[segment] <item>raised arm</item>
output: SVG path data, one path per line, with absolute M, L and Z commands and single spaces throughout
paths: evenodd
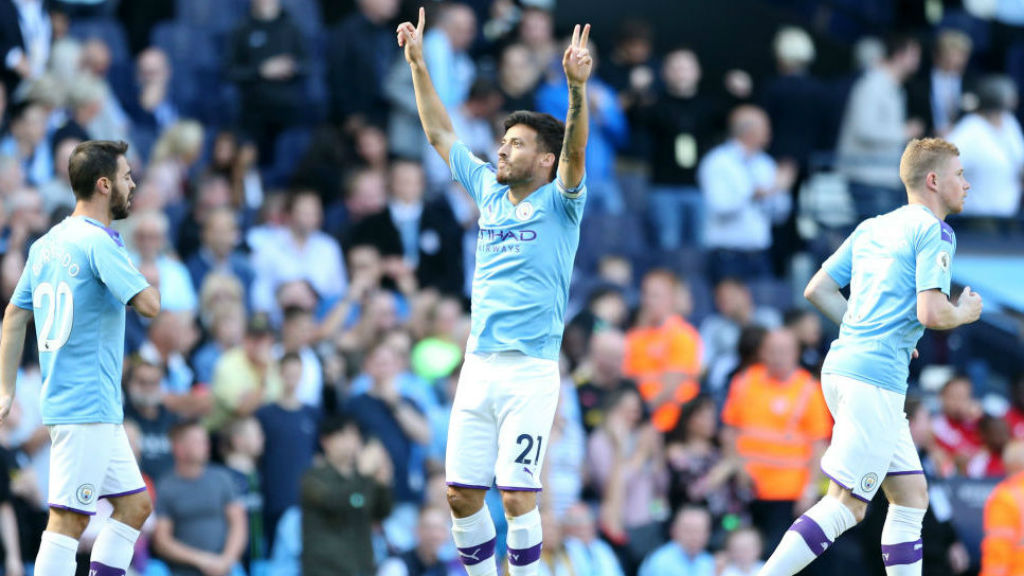
M 579 186 L 583 178 L 585 165 L 585 150 L 589 133 L 589 114 L 586 90 L 586 83 L 590 76 L 593 64 L 587 45 L 591 26 L 587 24 L 583 28 L 581 33 L 579 24 L 575 26 L 572 39 L 563 56 L 563 66 L 567 79 L 569 94 L 569 105 L 566 120 L 566 129 L 558 169 L 558 179 L 567 189 L 573 189 Z
M 397 28 L 397 38 L 399 46 L 404 47 L 404 53 L 411 70 L 417 107 L 422 126 L 429 142 L 448 164 L 450 149 L 457 140 L 450 118 L 431 80 L 423 54 L 423 35 L 425 24 L 425 9 L 420 6 L 418 22 L 415 27 L 409 22 L 404 22 Z

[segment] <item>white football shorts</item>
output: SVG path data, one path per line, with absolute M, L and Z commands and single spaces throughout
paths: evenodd
M 559 366 L 556 361 L 534 358 L 518 352 L 503 352 L 483 355 L 467 354 L 461 372 L 451 415 L 446 452 L 446 481 L 452 486 L 482 489 L 489 489 L 495 480 L 498 488 L 504 490 L 539 491 L 541 470 L 558 401 L 560 382 Z
M 122 424 L 94 423 L 90 424 L 62 424 L 49 427 L 52 444 L 49 484 L 49 506 L 88 515 L 95 515 L 97 499 L 123 496 L 144 491 L 146 486 Z
M 845 488 L 849 489 L 856 498 L 869 503 L 887 476 L 923 474 L 922 465 L 912 438 L 904 408 L 905 396 L 852 378 L 833 374 L 823 374 L 821 379 L 824 398 L 835 422 L 831 442 L 821 460 L 821 468 L 830 479 Z

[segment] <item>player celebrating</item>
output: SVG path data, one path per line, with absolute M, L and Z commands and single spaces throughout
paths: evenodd
M 563 318 L 586 193 L 584 162 L 588 130 L 586 86 L 593 64 L 587 48 L 590 26 L 576 27 L 562 60 L 569 88 L 569 109 L 566 125 L 549 115 L 519 110 L 505 120 L 505 133 L 498 150 L 497 169 L 475 157 L 453 132 L 452 124 L 432 84 L 422 52 L 424 12 L 421 7 L 417 26 L 403 22 L 396 32 L 412 72 L 418 111 L 428 141 L 448 163 L 454 178 L 466 188 L 481 212 L 472 299 L 471 334 L 451 417 L 446 457 L 448 496 L 454 518 L 453 537 L 470 576 L 495 575 L 495 529 L 483 497 L 496 477 L 508 521 L 508 552 L 512 576 L 536 574 L 542 546 L 542 531 L 535 493 L 541 489 L 540 473 L 559 393 L 558 356 L 563 329 Z
M 822 390 L 835 422 L 831 444 L 821 460 L 821 467 L 831 480 L 827 495 L 794 523 L 759 574 L 774 576 L 795 574 L 824 552 L 838 536 L 863 519 L 867 504 L 881 486 L 890 504 L 880 540 L 887 576 L 921 575 L 922 567 L 921 525 L 928 503 L 927 485 L 904 411 L 908 366 L 924 328 L 947 330 L 978 320 L 982 309 L 981 297 L 966 286 L 955 305 L 949 301 L 952 259 L 955 249 L 955 236 L 944 218 L 961 212 L 968 187 L 956 146 L 940 139 L 911 140 L 903 153 L 899 170 L 908 195 L 908 205 L 861 223 L 809 282 L 804 294 L 824 315 L 841 326 L 839 338 L 833 342 L 822 369 Z M 839 291 L 850 284 L 849 302 Z
M 70 181 L 77 201 L 74 212 L 32 245 L 24 270 L 5 313 L 0 342 L 0 421 L 10 412 L 29 317 L 34 315 L 43 385 L 42 422 L 50 428 L 52 444 L 49 495 L 50 514 L 35 564 L 36 576 L 72 576 L 76 571 L 78 540 L 96 509 L 97 498 L 109 498 L 115 510 L 97 536 L 92 551 L 90 569 L 91 576 L 122 576 L 127 571 L 141 527 L 151 511 L 151 501 L 124 430 L 121 386 L 126 304 L 130 304 L 141 314 L 152 319 L 160 310 L 160 295 L 132 264 L 118 233 L 108 227 L 112 220 L 127 218 L 134 186 L 126 157 L 127 143 L 88 140 L 75 147 L 69 162 Z

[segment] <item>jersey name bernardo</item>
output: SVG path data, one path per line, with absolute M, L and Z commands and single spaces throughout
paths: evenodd
M 42 249 L 38 254 L 38 257 L 33 264 L 33 274 L 37 276 L 41 273 L 43 265 L 55 262 L 64 268 L 70 277 L 77 277 L 80 271 L 79 265 L 75 263 L 72 255 L 63 245 L 50 241 Z
M 496 254 L 502 253 L 521 254 L 525 245 L 535 242 L 538 237 L 537 231 L 530 228 L 508 227 L 500 227 L 494 204 L 489 204 L 483 210 L 484 214 L 481 220 L 481 227 L 478 233 L 478 252 Z M 535 210 L 532 204 L 525 200 L 515 206 L 514 217 L 517 222 L 526 222 L 533 217 Z

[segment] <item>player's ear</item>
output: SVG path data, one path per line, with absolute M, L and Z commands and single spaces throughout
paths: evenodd
M 555 161 L 557 157 L 554 153 L 549 152 L 541 156 L 541 165 L 546 168 L 549 168 L 554 165 Z

